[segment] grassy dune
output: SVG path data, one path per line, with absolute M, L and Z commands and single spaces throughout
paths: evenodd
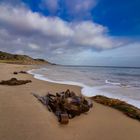
M 4 63 L 17 64 L 51 64 L 51 63 L 43 59 L 35 59 L 30 57 L 26 55 L 22 55 L 12 54 L 0 51 L 0 63 Z

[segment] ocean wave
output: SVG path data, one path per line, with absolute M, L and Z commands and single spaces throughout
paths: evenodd
M 121 101 L 126 101 L 126 102 L 135 106 L 139 108 L 140 108 L 140 104 L 139 100 L 134 100 L 129 98 L 122 95 L 123 96 L 119 95 L 114 95 L 108 92 L 105 92 L 101 89 L 107 88 L 111 88 L 111 87 L 107 85 L 95 87 L 91 87 L 79 82 L 67 81 L 56 81 L 49 79 L 45 76 L 37 73 L 35 71 L 37 70 L 32 69 L 34 70 L 29 70 L 28 73 L 33 75 L 34 77 L 34 78 L 45 81 L 53 83 L 62 84 L 69 85 L 73 85 L 81 87 L 81 91 L 82 95 L 86 96 L 87 97 L 92 97 L 98 95 L 103 95 L 107 97 L 118 99 L 123 100 Z M 112 82 L 111 82 L 107 80 L 108 81 L 104 81 L 108 84 L 112 84 Z M 120 83 L 113 83 L 114 86 L 114 84 L 116 85 L 120 85 Z
M 122 84 L 118 82 L 114 82 L 110 80 L 105 80 L 105 83 L 110 85 L 121 86 Z

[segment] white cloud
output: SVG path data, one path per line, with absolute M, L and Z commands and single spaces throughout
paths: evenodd
M 95 0 L 75 0 L 77 1 L 73 0 L 71 2 L 71 3 L 73 7 L 73 9 L 76 11 L 74 12 L 88 11 L 92 9 L 90 8 L 93 8 L 95 6 L 96 2 Z
M 98 0 L 41 0 L 40 7 L 40 8 L 44 10 L 45 9 L 46 11 L 46 9 L 51 13 L 49 14 L 54 14 L 58 13 L 61 14 L 61 10 L 64 11 L 62 10 L 67 10 L 67 14 L 71 16 L 77 18 L 75 19 L 80 19 L 81 17 L 81 19 L 86 16 L 90 17 L 91 15 L 91 11 L 96 5 Z
M 78 24 L 75 26 L 74 27 L 75 32 L 73 40 L 74 40 L 75 44 L 81 45 L 84 46 L 89 46 L 94 48 L 105 49 L 115 47 L 115 45 L 113 45 L 113 39 L 107 35 L 107 28 L 104 27 L 98 24 L 96 24 L 92 22 L 88 21 L 89 22 L 82 22 Z
M 4 51 L 15 53 L 19 53 L 23 54 L 24 53 L 30 55 L 34 57 L 42 57 L 59 62 L 63 63 L 63 62 L 68 60 L 72 63 L 75 61 L 79 62 L 82 57 L 87 59 L 85 56 L 90 53 L 84 53 L 85 51 L 90 50 L 104 50 L 118 47 L 122 46 L 123 42 L 122 40 L 114 38 L 108 34 L 109 30 L 105 27 L 92 21 L 67 22 L 57 17 L 46 17 L 38 13 L 33 12 L 26 7 L 21 6 L 15 7 L 8 5 L 1 4 L 0 7 L 0 49 Z M 90 56 L 93 55 L 91 51 Z
M 19 34 L 23 36 L 27 35 L 31 36 L 35 35 L 38 36 L 42 35 L 45 36 L 46 42 L 48 42 L 52 44 L 52 45 L 57 43 L 61 45 L 61 42 L 66 42 L 68 43 L 64 45 L 67 46 L 77 46 L 92 47 L 96 49 L 104 49 L 116 47 L 121 42 L 117 43 L 114 43 L 114 39 L 111 38 L 107 33 L 107 28 L 101 25 L 95 23 L 91 21 L 83 21 L 75 23 L 70 23 L 63 20 L 57 17 L 47 17 L 43 16 L 38 13 L 33 12 L 26 8 L 14 8 L 9 6 L 1 5 L 0 6 L 0 23 L 4 26 L 1 28 L 4 28 L 13 33 Z M 15 17 L 17 18 L 12 18 Z
M 30 43 L 28 44 L 29 48 L 31 48 L 33 50 L 39 50 L 40 48 L 41 47 L 36 44 Z
M 95 7 L 98 0 L 65 0 L 65 4 L 67 8 L 69 14 L 77 19 L 80 18 L 82 18 L 86 16 L 86 17 L 89 16 L 90 18 L 91 14 L 91 10 Z
M 47 18 L 37 13 L 34 13 L 28 9 L 24 8 L 14 8 L 7 5 L 0 5 L 0 20 L 1 24 L 2 24 L 8 28 L 12 29 L 19 32 L 27 33 L 36 32 L 40 32 L 45 35 L 52 36 L 68 36 L 72 34 L 71 32 L 72 32 L 68 25 L 67 26 L 67 22 L 65 22 L 62 20 L 56 17 L 55 18 L 47 17 Z M 14 18 L 15 17 L 17 18 Z

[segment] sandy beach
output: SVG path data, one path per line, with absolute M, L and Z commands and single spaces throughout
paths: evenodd
M 80 87 L 75 86 L 55 84 L 47 82 L 34 79 L 32 75 L 27 74 L 23 74 L 13 75 L 13 71 L 29 70 L 35 67 L 33 66 L 24 65 L 4 64 L 0 64 L 0 81 L 9 79 L 13 77 L 20 79 L 32 80 L 32 82 L 25 85 L 15 86 L 4 86 L 0 85 L 0 140 L 62 140 L 60 139 L 67 140 L 140 140 L 140 125 L 139 121 L 130 118 L 126 116 L 122 113 L 114 109 L 98 104 L 94 102 L 94 106 L 87 114 L 83 114 L 71 120 L 68 125 L 60 125 L 57 120 L 53 113 L 50 113 L 42 104 L 38 102 L 36 98 L 31 95 L 31 93 L 37 93 L 44 96 L 47 92 L 56 93 L 54 92 L 65 91 L 66 89 L 70 89 L 80 95 Z

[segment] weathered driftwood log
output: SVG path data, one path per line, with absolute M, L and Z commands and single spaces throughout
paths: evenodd
M 13 74 L 17 75 L 19 73 L 17 72 L 13 72 Z
M 27 74 L 27 72 L 25 71 L 21 71 L 18 73 Z
M 128 116 L 134 119 L 136 119 L 140 121 L 140 109 L 138 109 L 138 108 L 131 105 L 123 101 L 117 100 L 119 99 L 114 99 L 99 95 L 95 96 L 91 98 L 98 103 L 104 104 L 104 105 L 112 107 L 119 110 Z
M 69 122 L 69 118 L 67 113 L 63 113 L 65 114 L 60 114 L 59 118 L 58 116 L 58 121 L 62 124 L 68 124 Z
M 17 75 L 19 73 L 24 74 L 28 74 L 26 73 L 28 72 L 24 71 L 15 72 L 17 71 L 13 72 L 13 74 Z
M 47 110 L 54 112 L 54 114 L 58 117 L 58 121 L 63 124 L 67 124 L 68 122 L 69 117 L 70 119 L 81 114 L 82 113 L 88 112 L 89 110 L 93 105 L 91 100 L 88 100 L 81 96 L 77 96 L 74 92 L 70 92 L 70 90 L 68 90 L 65 92 L 56 93 L 56 95 L 51 94 L 49 93 L 45 96 L 41 96 L 34 94 L 33 95 L 44 105 L 49 109 Z
M 16 78 L 12 78 L 9 80 L 2 80 L 0 83 L 2 85 L 10 85 L 11 86 L 20 85 L 32 82 L 31 80 L 17 80 Z

